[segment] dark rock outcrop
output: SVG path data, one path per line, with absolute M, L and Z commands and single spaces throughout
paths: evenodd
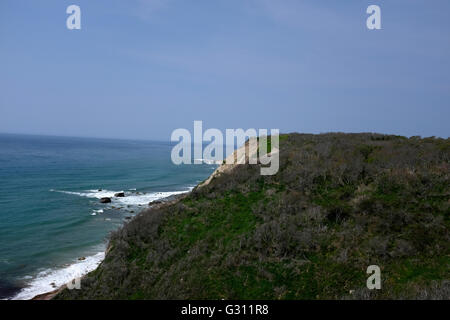
M 100 203 L 111 203 L 111 198 L 107 197 L 102 198 L 100 199 Z

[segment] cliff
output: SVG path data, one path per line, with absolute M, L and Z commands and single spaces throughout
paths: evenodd
M 55 299 L 346 299 L 419 298 L 450 299 L 450 293 L 450 240 L 449 232 L 450 220 L 450 139 L 406 137 L 375 134 L 352 134 L 332 133 L 319 135 L 297 134 L 281 135 L 279 151 L 280 171 L 274 176 L 260 176 L 259 165 L 222 165 L 206 182 L 178 200 L 156 206 L 142 212 L 112 235 L 106 258 L 100 266 L 81 281 L 81 290 L 63 290 Z M 368 265 L 377 265 L 381 268 L 382 290 L 368 290 L 366 286 Z

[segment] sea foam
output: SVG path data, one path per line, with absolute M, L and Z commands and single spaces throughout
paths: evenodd
M 129 206 L 147 205 L 149 202 L 189 192 L 193 188 L 188 188 L 188 190 L 180 191 L 161 192 L 141 193 L 124 191 L 94 190 L 88 190 L 81 192 L 66 191 L 56 190 L 49 190 L 51 191 L 63 193 L 71 195 L 75 195 L 88 198 L 99 199 L 103 198 L 108 197 L 112 199 L 111 205 L 120 205 Z M 124 192 L 126 197 L 114 197 L 114 195 L 119 192 Z
M 56 269 L 48 269 L 40 272 L 28 282 L 28 285 L 24 288 L 15 296 L 10 299 L 14 300 L 26 300 L 31 299 L 40 294 L 53 291 L 58 288 L 70 282 L 74 279 L 81 277 L 94 270 L 95 270 L 104 258 L 104 250 L 94 255 L 86 257 L 84 261 L 77 261 L 67 267 Z

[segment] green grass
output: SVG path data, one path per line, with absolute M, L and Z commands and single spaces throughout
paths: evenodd
M 201 239 L 209 239 L 212 243 L 220 240 L 227 244 L 241 234 L 248 232 L 253 229 L 258 219 L 252 212 L 251 206 L 263 198 L 262 192 L 254 192 L 246 195 L 238 193 L 229 193 L 224 196 L 213 201 L 204 199 L 199 199 L 194 202 L 191 199 L 184 202 L 189 208 L 186 212 L 171 219 L 165 227 L 163 232 L 168 235 L 175 245 L 185 247 L 191 246 Z M 206 203 L 211 204 L 208 211 L 200 211 L 194 210 L 200 206 Z

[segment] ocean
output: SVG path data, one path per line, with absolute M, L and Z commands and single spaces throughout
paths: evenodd
M 172 145 L 168 142 L 137 141 L 0 134 L 0 299 L 29 299 L 39 294 L 50 291 L 94 269 L 103 259 L 109 233 L 118 228 L 130 217 L 147 207 L 149 202 L 188 191 L 209 176 L 217 166 L 209 164 L 176 166 L 172 164 L 170 156 Z M 111 203 L 103 204 L 98 200 L 103 197 L 110 197 L 122 190 L 126 196 L 122 198 L 113 198 Z

